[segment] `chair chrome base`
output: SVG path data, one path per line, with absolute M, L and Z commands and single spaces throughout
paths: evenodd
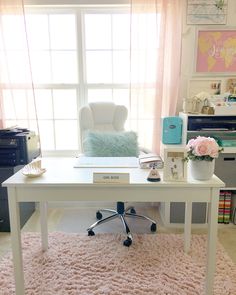
M 123 245 L 128 247 L 132 244 L 133 238 L 128 225 L 126 221 L 126 217 L 140 218 L 146 220 L 147 220 L 152 223 L 150 229 L 152 232 L 156 232 L 156 222 L 148 217 L 143 215 L 136 214 L 135 208 L 131 206 L 124 209 L 124 203 L 122 202 L 118 202 L 117 205 L 117 210 L 106 209 L 102 209 L 98 211 L 97 210 L 96 216 L 98 220 L 94 223 L 87 229 L 89 237 L 95 235 L 93 229 L 99 225 L 107 222 L 116 218 L 120 218 L 122 222 L 125 231 L 127 235 L 127 239 L 123 241 Z M 112 215 L 102 219 L 102 215 L 101 211 L 106 212 L 113 213 Z

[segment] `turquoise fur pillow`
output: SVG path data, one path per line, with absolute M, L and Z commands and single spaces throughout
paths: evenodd
M 137 136 L 135 132 L 131 131 L 127 132 L 108 132 L 88 131 L 85 136 L 83 143 L 83 147 L 85 156 L 96 157 L 137 157 L 139 153 Z

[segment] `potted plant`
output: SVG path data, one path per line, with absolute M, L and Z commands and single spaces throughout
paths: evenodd
M 198 137 L 189 140 L 187 144 L 187 160 L 190 160 L 190 168 L 191 174 L 194 179 L 201 180 L 209 180 L 214 173 L 215 163 L 215 159 L 219 157 L 219 153 L 224 149 L 220 147 L 215 139 L 211 137 L 198 136 Z

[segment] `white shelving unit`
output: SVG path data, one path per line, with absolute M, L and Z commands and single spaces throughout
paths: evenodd
M 218 159 L 216 159 L 216 163 L 215 174 L 221 178 L 226 184 L 226 187 L 221 189 L 224 190 L 236 191 L 236 147 L 225 147 L 223 151 Z M 170 227 L 183 227 L 184 209 L 184 205 L 175 203 L 160 203 L 160 214 L 162 219 L 165 226 Z M 182 144 L 177 146 L 184 146 L 187 142 L 187 138 L 190 132 L 196 136 L 198 135 L 202 135 L 202 131 L 192 131 L 188 130 L 188 121 L 189 117 L 194 117 L 198 118 L 207 117 L 215 117 L 215 115 L 195 114 L 189 114 L 181 112 L 179 115 L 183 120 L 182 137 Z M 193 204 L 193 227 L 205 227 L 207 222 L 207 204 Z M 220 134 L 219 130 L 218 133 L 213 129 L 206 132 L 210 135 L 215 135 L 215 131 L 219 136 Z M 236 120 L 236 115 L 230 115 L 223 115 L 217 116 L 223 119 L 223 118 L 228 116 L 233 117 L 235 116 L 235 122 Z M 173 145 L 162 145 L 162 150 L 166 147 L 173 147 Z M 228 132 L 235 133 L 235 141 L 236 139 L 236 129 Z M 182 221 L 178 223 L 178 219 Z

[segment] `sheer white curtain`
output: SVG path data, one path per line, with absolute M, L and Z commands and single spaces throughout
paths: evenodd
M 35 99 L 30 60 L 29 50 L 26 29 L 25 20 L 24 5 L 23 0 L 1 0 L 0 3 L 0 102 L 1 128 L 6 128 L 17 125 L 18 127 L 29 128 L 38 132 L 37 116 L 35 108 Z
M 170 116 L 175 115 L 178 95 L 180 75 L 181 49 L 182 15 L 182 0 L 131 0 L 131 85 L 130 89 L 131 127 L 138 131 L 141 143 L 156 152 L 160 152 L 161 130 L 161 118 L 165 116 Z

